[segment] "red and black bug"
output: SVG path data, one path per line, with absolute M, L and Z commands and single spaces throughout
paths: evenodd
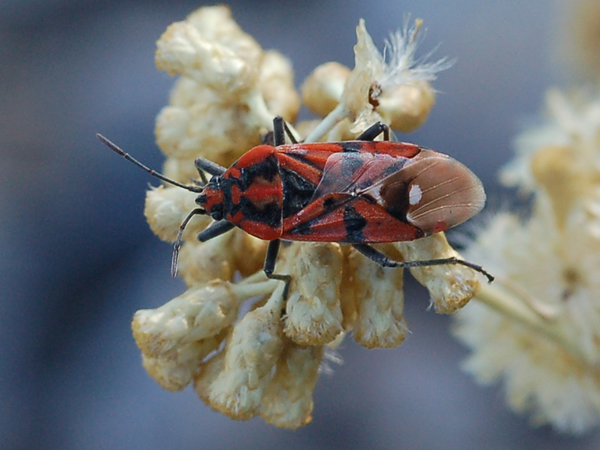
M 164 181 L 199 194 L 196 200 L 198 207 L 191 212 L 181 225 L 174 253 L 174 271 L 182 231 L 194 215 L 209 215 L 216 221 L 197 236 L 203 242 L 238 227 L 256 237 L 270 241 L 263 269 L 269 278 L 282 280 L 289 286 L 291 276 L 273 273 L 281 240 L 292 241 L 334 242 L 351 244 L 361 253 L 384 267 L 412 267 L 451 264 L 461 264 L 480 272 L 491 282 L 494 278 L 478 265 L 456 258 L 415 261 L 394 261 L 368 244 L 415 240 L 453 227 L 471 218 L 483 208 L 485 195 L 481 182 L 468 168 L 448 156 L 412 144 L 389 141 L 389 128 L 378 122 L 353 141 L 330 143 L 297 143 L 280 116 L 274 120 L 273 145 L 261 145 L 250 150 L 228 169 L 202 158 L 195 161 L 202 182 L 197 185 L 184 185 L 153 171 L 100 135 L 99 139 L 117 153 Z M 383 132 L 385 141 L 373 141 Z M 285 145 L 286 132 L 293 143 Z M 204 171 L 213 176 L 207 182 Z

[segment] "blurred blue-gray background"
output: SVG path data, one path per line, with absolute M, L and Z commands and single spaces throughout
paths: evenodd
M 467 352 L 448 334 L 449 319 L 427 311 L 427 292 L 413 283 L 408 283 L 406 314 L 413 335 L 398 349 L 367 351 L 347 339 L 341 350 L 344 362 L 332 376 L 322 376 L 315 392 L 314 423 L 295 432 L 276 429 L 258 419 L 239 423 L 210 411 L 190 389 L 176 395 L 162 390 L 144 371 L 128 325 L 136 309 L 156 307 L 183 291 L 182 282 L 169 278 L 170 246 L 160 242 L 148 229 L 141 210 L 149 177 L 107 150 L 93 136 L 100 131 L 150 165 L 159 168 L 163 159 L 153 140 L 154 118 L 167 99 L 173 80 L 153 67 L 155 42 L 168 25 L 207 3 L 200 1 L 145 1 L 1 0 L 0 11 L 0 449 L 240 449 L 244 448 L 379 449 L 597 449 L 597 433 L 577 439 L 558 435 L 549 428 L 530 428 L 527 418 L 507 411 L 500 387 L 480 388 L 458 368 Z M 352 67 L 356 25 L 362 16 L 377 45 L 402 24 L 405 13 L 424 19 L 428 32 L 422 48 L 423 54 L 442 42 L 436 54 L 458 59 L 455 66 L 440 75 L 438 103 L 423 129 L 402 138 L 453 155 L 480 175 L 494 204 L 499 205 L 508 194 L 496 183 L 495 171 L 511 157 L 511 142 L 521 124 L 538 111 L 547 87 L 567 84 L 570 76 L 558 54 L 562 25 L 569 12 L 569 1 L 509 0 L 498 2 L 426 0 L 398 1 L 364 0 L 250 1 L 230 1 L 235 19 L 266 48 L 276 48 L 293 60 L 298 86 L 316 65 L 333 59 Z

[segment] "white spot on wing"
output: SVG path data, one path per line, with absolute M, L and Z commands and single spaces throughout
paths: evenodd
M 422 197 L 422 191 L 419 185 L 412 185 L 409 192 L 409 204 L 411 205 L 415 205 L 419 203 Z

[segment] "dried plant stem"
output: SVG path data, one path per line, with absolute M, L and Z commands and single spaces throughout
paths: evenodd
M 304 142 L 308 143 L 317 141 L 328 132 L 337 124 L 344 119 L 350 116 L 350 111 L 344 103 L 339 103 L 337 107 L 330 112 L 319 124 L 307 137 Z
M 590 360 L 588 356 L 582 352 L 579 346 L 564 331 L 561 321 L 551 318 L 543 311 L 536 311 L 535 307 L 528 300 L 515 295 L 514 291 L 510 293 L 498 286 L 502 284 L 502 280 L 497 280 L 495 285 L 483 285 L 481 289 L 473 299 L 481 302 L 528 327 L 536 333 L 556 343 L 585 366 L 596 372 L 600 372 L 600 366 Z

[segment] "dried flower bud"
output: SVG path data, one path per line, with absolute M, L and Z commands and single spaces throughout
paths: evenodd
M 304 82 L 301 88 L 302 98 L 303 103 L 314 113 L 320 116 L 325 116 L 333 110 L 339 103 L 341 99 L 345 84 L 351 72 L 349 68 L 336 62 L 329 62 L 316 67 Z
M 588 190 L 595 180 L 591 180 L 579 171 L 576 155 L 572 148 L 561 146 L 550 146 L 540 149 L 531 159 L 531 171 L 537 183 L 543 187 L 552 204 L 556 221 L 559 228 L 563 228 L 568 217 L 568 213 L 582 195 Z
M 245 33 L 233 19 L 229 8 L 224 5 L 219 5 L 210 7 L 203 7 L 191 13 L 185 20 L 197 29 L 205 39 L 212 42 L 216 42 L 232 50 L 241 58 L 245 60 L 248 64 L 253 65 L 259 61 L 262 51 L 261 47 L 249 34 Z
M 563 48 L 562 48 L 567 64 L 568 69 L 573 70 L 578 74 L 584 76 L 587 82 L 596 83 L 600 69 L 600 38 L 598 31 L 600 24 L 600 4 L 595 0 L 579 0 L 569 2 L 566 10 L 571 16 L 566 24 L 561 41 Z
M 234 232 L 241 233 L 238 230 L 218 236 L 205 242 L 200 242 L 194 239 L 187 242 L 182 246 L 179 254 L 178 269 L 178 274 L 185 282 L 187 286 L 191 286 L 216 280 L 232 281 L 235 271 L 234 262 L 235 256 L 229 250 L 230 243 Z
M 597 90 L 580 89 L 564 92 L 551 88 L 546 94 L 546 102 L 544 110 L 546 121 L 528 130 L 516 139 L 516 155 L 501 171 L 500 178 L 503 183 L 509 186 L 516 186 L 529 193 L 537 190 L 540 182 L 548 183 L 552 177 L 551 173 L 547 174 L 548 181 L 544 182 L 544 174 L 551 170 L 561 177 L 561 184 L 573 195 L 580 195 L 574 189 L 594 189 L 600 176 L 600 162 L 597 149 L 598 133 L 600 126 L 600 94 Z M 545 162 L 539 152 L 545 149 L 550 149 L 546 155 L 550 161 Z M 574 186 L 566 186 L 572 182 Z M 537 176 L 532 172 L 537 170 Z
M 290 61 L 278 52 L 271 50 L 264 52 L 260 68 L 259 81 L 261 92 L 265 100 L 267 107 L 272 114 L 282 116 L 287 122 L 294 122 L 297 114 L 300 108 L 300 98 L 294 86 L 294 75 Z
M 227 328 L 216 336 L 211 337 L 195 342 L 191 342 L 172 348 L 171 350 L 155 354 L 142 354 L 142 358 L 143 366 L 151 377 L 155 379 L 163 388 L 172 391 L 177 391 L 182 390 L 191 383 L 199 367 L 200 363 L 208 354 L 217 349 L 227 333 Z
M 156 309 L 140 310 L 136 312 L 132 324 L 133 334 L 139 348 L 144 354 L 154 355 L 170 350 L 185 343 L 199 341 L 216 335 L 233 323 L 237 316 L 238 308 L 241 302 L 253 296 L 264 294 L 273 288 L 274 281 L 251 284 L 234 284 L 223 281 L 215 281 L 190 288 L 186 292 Z
M 244 277 L 248 276 L 258 271 L 262 271 L 264 264 L 268 243 L 238 229 L 234 229 L 232 233 L 232 238 L 229 245 L 229 253 L 233 256 L 234 266 L 240 273 Z
M 225 363 L 225 350 L 222 351 L 205 362 L 200 365 L 194 379 L 194 389 L 199 397 L 208 405 L 210 406 L 211 385 L 219 378 L 224 369 Z M 232 337 L 228 336 L 227 341 Z
M 384 122 L 389 124 L 393 129 L 408 133 L 420 127 L 427 119 L 431 110 L 435 104 L 435 92 L 430 83 L 426 81 L 420 80 L 398 86 L 394 90 L 379 98 L 379 105 L 377 109 Z
M 292 278 L 292 283 L 286 306 L 285 334 L 294 342 L 301 345 L 318 345 L 330 342 L 343 330 L 342 323 L 342 313 L 339 301 L 340 285 L 342 277 L 342 270 L 343 258 L 339 245 L 328 243 L 294 243 L 285 251 L 286 267 Z
M 261 407 L 260 415 L 266 422 L 279 427 L 294 429 L 307 424 L 312 420 L 311 414 L 313 407 L 313 393 L 319 374 L 319 368 L 323 355 L 323 346 L 302 347 L 288 341 L 277 364 L 276 371 L 265 392 Z
M 396 347 L 402 343 L 408 330 L 404 315 L 403 270 L 391 268 L 384 268 L 357 252 L 352 252 L 349 256 L 349 269 L 353 274 L 351 283 L 347 288 L 355 297 L 357 315 L 353 330 L 355 341 L 368 348 L 375 348 L 379 347 L 390 348 Z
M 256 68 L 243 59 L 232 49 L 217 42 L 205 39 L 197 28 L 186 22 L 179 22 L 170 25 L 157 43 L 155 62 L 158 69 L 167 71 L 171 75 L 182 75 L 212 89 L 220 94 L 225 98 L 230 98 L 250 89 L 255 85 L 257 74 Z
M 463 307 L 475 294 L 481 287 L 477 272 L 458 263 L 410 268 L 412 275 L 424 286 L 428 289 L 435 312 L 449 314 Z M 448 243 L 444 233 L 437 233 L 428 237 L 408 242 L 399 242 L 394 244 L 407 261 L 431 260 L 455 257 L 462 259 L 460 255 Z
M 264 392 L 272 376 L 272 372 L 283 349 L 283 335 L 281 327 L 281 311 L 283 304 L 282 291 L 283 286 L 279 286 L 265 305 L 247 313 L 240 322 L 235 325 L 232 336 L 228 341 L 224 352 L 223 369 L 207 388 L 204 382 L 199 393 L 212 408 L 230 417 L 240 420 L 246 420 L 256 415 L 260 406 Z M 202 374 L 203 367 L 198 378 L 204 378 Z
M 261 143 L 260 134 L 266 130 L 266 124 L 256 123 L 254 118 L 248 115 L 248 105 L 240 104 L 234 107 L 217 102 L 212 103 L 199 103 L 190 108 L 184 108 L 173 106 L 166 106 L 157 117 L 156 128 L 157 142 L 167 156 L 179 159 L 192 159 L 202 156 L 218 164 L 229 166 L 247 150 Z
M 192 379 L 201 360 L 218 347 L 225 335 L 226 330 L 236 318 L 240 303 L 248 298 L 265 292 L 265 283 L 233 285 L 225 282 L 213 282 L 195 287 L 157 309 L 137 311 L 132 322 L 132 327 L 135 340 L 142 353 L 144 365 L 150 375 L 168 390 L 179 390 L 184 388 Z
M 418 43 L 418 34 L 423 22 L 416 19 L 414 27 L 409 28 L 407 22 L 403 30 L 391 35 L 386 44 L 385 58 L 376 48 L 361 18 L 357 30 L 357 43 L 354 48 L 355 56 L 355 67 L 349 75 L 342 97 L 342 102 L 349 111 L 354 119 L 352 131 L 360 132 L 376 121 L 388 119 L 393 127 L 398 126 L 402 130 L 412 130 L 425 120 L 434 102 L 433 92 L 428 82 L 434 80 L 438 72 L 448 68 L 453 64 L 444 58 L 432 63 L 427 63 L 423 60 L 415 60 L 415 54 Z M 384 111 L 386 115 L 382 118 L 378 108 L 385 104 Z M 404 85 L 411 86 L 400 89 Z
M 277 52 L 263 52 L 259 45 L 249 36 L 242 32 L 232 19 L 227 8 L 217 7 L 208 10 L 202 9 L 188 17 L 187 21 L 174 24 L 168 28 L 157 44 L 156 64 L 159 68 L 183 76 L 176 83 L 169 105 L 163 109 L 157 118 L 156 129 L 157 142 L 167 156 L 181 160 L 188 160 L 202 156 L 224 166 L 229 166 L 249 149 L 261 143 L 260 136 L 271 128 L 273 116 L 278 113 L 289 119 L 294 119 L 299 107 L 298 95 L 293 87 L 293 74 L 290 63 Z M 223 29 L 216 24 L 223 22 Z
M 168 242 L 175 242 L 181 224 L 188 215 L 196 206 L 195 202 L 196 194 L 177 187 L 169 187 L 159 186 L 158 188 L 154 188 L 147 191 L 144 213 L 152 231 L 161 239 Z M 189 224 L 183 234 L 184 239 L 190 238 L 208 226 L 212 219 L 207 216 L 196 216 Z
M 200 177 L 195 165 L 195 159 L 193 158 L 182 159 L 174 158 L 167 158 L 163 165 L 163 175 L 169 178 L 182 183 L 188 183 L 192 180 L 199 180 Z M 206 175 L 209 180 L 211 175 Z
M 342 311 L 343 319 L 342 321 L 343 329 L 347 331 L 351 330 L 357 317 L 357 304 L 358 300 L 354 286 L 356 278 L 356 268 L 354 262 L 355 258 L 353 257 L 355 250 L 350 246 L 345 245 L 340 247 L 344 258 L 343 267 L 342 280 L 340 288 L 340 306 Z

